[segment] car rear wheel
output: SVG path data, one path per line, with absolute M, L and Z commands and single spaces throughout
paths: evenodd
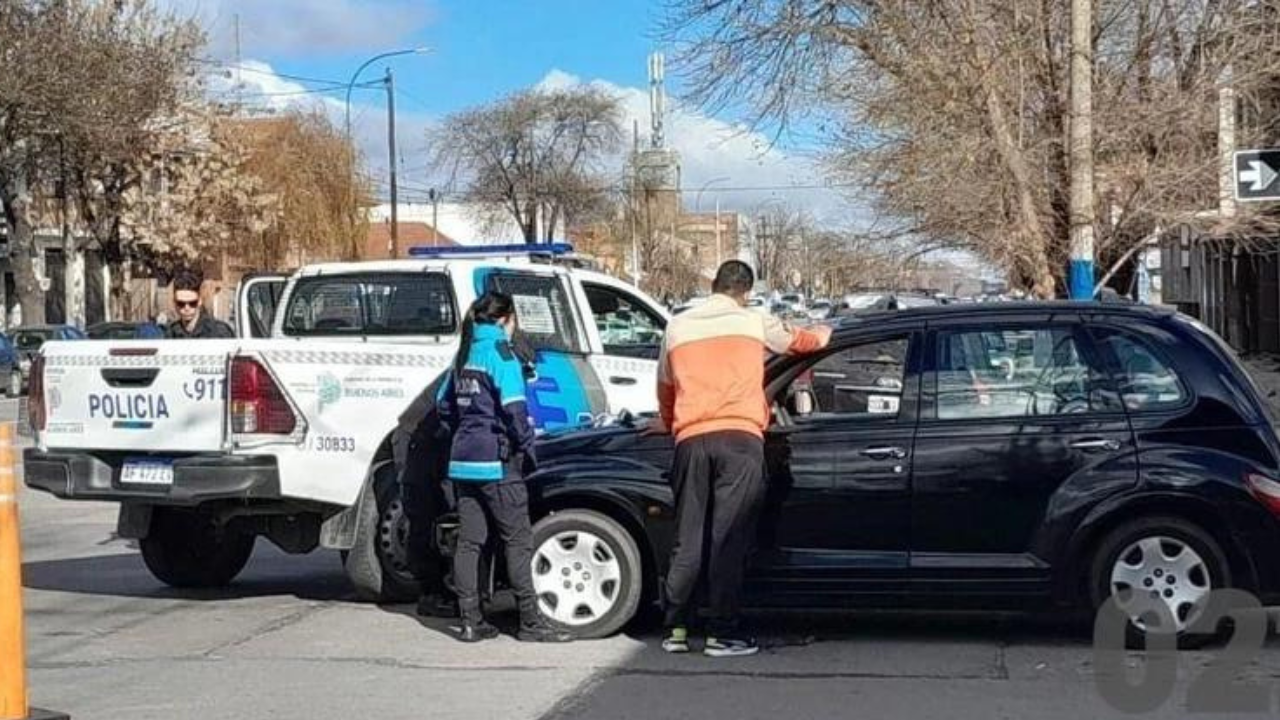
M 196 588 L 219 587 L 227 585 L 238 575 L 248 562 L 256 539 L 254 535 L 231 530 L 224 526 L 218 526 L 209 515 L 197 511 L 178 508 L 156 507 L 153 511 L 151 524 L 147 536 L 139 542 L 144 562 L 152 575 L 169 586 L 180 588 Z
M 643 567 L 636 542 L 621 525 L 601 513 L 585 510 L 569 510 L 544 517 L 533 529 L 532 577 L 540 611 L 551 622 L 580 638 L 599 638 L 615 634 L 635 616 L 641 599 L 643 586 Z
M 420 587 L 409 566 L 407 541 L 409 530 L 409 519 L 405 512 L 399 484 L 395 479 L 394 465 L 386 465 L 376 475 L 365 491 L 367 495 L 360 504 L 357 530 L 353 547 L 342 555 L 343 564 L 359 598 L 366 601 L 387 603 L 408 602 L 418 598 Z
M 1211 633 L 1191 632 L 1214 591 L 1231 587 L 1230 569 L 1219 542 L 1194 524 L 1176 517 L 1148 517 L 1128 522 L 1108 534 L 1099 545 L 1094 557 L 1091 575 L 1092 598 L 1095 611 L 1114 595 L 1118 606 L 1127 618 L 1126 637 L 1129 646 L 1146 646 L 1148 635 L 1173 633 L 1180 648 L 1196 647 L 1211 642 L 1219 636 L 1221 628 L 1214 628 Z

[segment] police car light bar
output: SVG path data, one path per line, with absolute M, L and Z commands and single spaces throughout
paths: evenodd
M 531 244 L 519 244 L 441 247 L 433 246 L 416 246 L 408 248 L 408 255 L 412 258 L 460 258 L 497 257 L 518 255 L 537 256 L 559 256 L 572 254 L 574 250 L 571 244 L 565 243 Z

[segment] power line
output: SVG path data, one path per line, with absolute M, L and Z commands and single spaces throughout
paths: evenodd
M 190 58 L 195 62 L 209 66 L 214 66 L 229 69 L 238 69 L 242 72 L 246 72 L 282 78 L 299 82 L 325 84 L 345 88 L 347 83 L 339 80 L 312 78 L 256 68 L 210 59 L 209 58 Z
M 291 96 L 328 93 L 346 89 L 345 88 L 327 88 L 309 89 L 286 91 L 279 91 L 248 93 L 241 94 L 240 97 L 249 98 L 270 97 Z M 372 87 L 371 83 L 365 83 L 354 87 Z

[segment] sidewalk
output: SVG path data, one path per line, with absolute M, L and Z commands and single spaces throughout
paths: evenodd
M 1272 409 L 1273 417 L 1280 418 L 1280 356 L 1261 354 L 1240 357 L 1241 363 L 1260 388 L 1264 399 Z

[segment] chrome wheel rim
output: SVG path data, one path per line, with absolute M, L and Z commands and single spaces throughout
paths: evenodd
M 1110 577 L 1111 592 L 1120 608 L 1137 628 L 1145 632 L 1181 632 L 1192 626 L 1202 611 L 1212 589 L 1212 579 L 1204 559 L 1184 541 L 1167 536 L 1149 536 L 1131 543 L 1116 558 Z
M 541 613 L 563 625 L 574 627 L 587 625 L 603 618 L 617 605 L 621 594 L 621 564 L 615 551 L 606 541 L 591 532 L 576 530 L 558 532 L 546 540 L 537 548 L 532 559 L 532 577 Z

